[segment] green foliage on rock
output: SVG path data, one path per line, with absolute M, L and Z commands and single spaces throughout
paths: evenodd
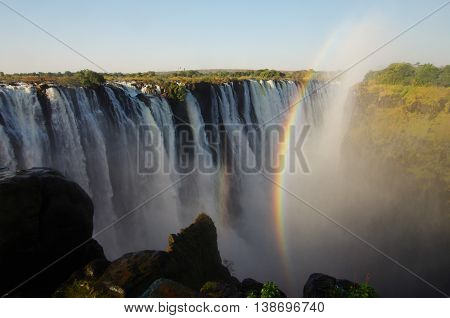
M 103 75 L 100 74 L 90 70 L 82 70 L 82 71 L 74 73 L 74 76 L 81 86 L 85 87 L 89 87 L 98 86 L 105 83 L 105 79 L 104 79 Z
M 231 281 L 209 281 L 204 284 L 200 290 L 201 294 L 207 297 L 218 298 L 226 298 L 237 297 L 239 296 L 238 289 L 236 283 L 239 284 L 239 281 L 234 283 Z
M 185 86 L 177 83 L 170 82 L 165 86 L 163 87 L 165 91 L 165 96 L 169 99 L 181 102 L 185 101 L 186 96 L 187 92 Z
M 370 286 L 367 282 L 365 282 L 356 286 L 352 286 L 346 295 L 346 297 L 351 298 L 377 298 L 379 297 L 374 288 Z
M 281 294 L 277 286 L 274 282 L 266 282 L 261 290 L 261 298 L 277 298 L 281 297 Z
M 260 298 L 258 294 L 254 291 L 251 291 L 247 296 L 247 298 Z

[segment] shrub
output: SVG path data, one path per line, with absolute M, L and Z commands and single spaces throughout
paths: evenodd
M 281 294 L 276 284 L 272 282 L 266 282 L 261 290 L 261 298 L 277 298 L 281 297 Z
M 375 298 L 379 297 L 374 288 L 370 286 L 367 282 L 363 282 L 365 283 L 362 283 L 356 287 L 351 287 L 346 296 L 349 298 Z
M 431 64 L 418 64 L 412 65 L 408 63 L 395 63 L 390 65 L 385 69 L 378 71 L 372 71 L 367 73 L 365 77 L 365 82 L 372 81 L 381 84 L 408 85 L 425 86 L 450 86 L 450 66 L 446 66 L 439 68 Z
M 247 298 L 259 298 L 258 294 L 254 291 L 250 291 L 247 296 Z
M 438 83 L 438 79 L 440 71 L 440 69 L 431 64 L 423 64 L 425 65 L 421 65 L 417 66 L 415 80 L 415 84 L 425 86 L 433 85 L 437 85 Z
M 164 87 L 166 92 L 166 98 L 181 102 L 185 101 L 186 96 L 187 92 L 185 87 L 176 83 L 170 82 Z
M 415 74 L 415 67 L 408 63 L 396 63 L 389 65 L 386 69 L 376 72 L 368 72 L 366 79 L 373 79 L 380 83 L 387 84 L 401 84 L 405 85 L 412 84 Z
M 446 65 L 446 66 L 442 68 L 438 78 L 437 84 L 441 86 L 450 87 L 450 65 Z
M 81 86 L 89 87 L 96 86 L 106 83 L 105 82 L 104 76 L 100 74 L 90 70 L 81 70 L 83 71 L 76 72 L 75 75 L 76 80 L 78 81 Z

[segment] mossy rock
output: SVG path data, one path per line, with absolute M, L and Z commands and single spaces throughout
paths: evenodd
M 160 278 L 153 282 L 150 286 L 140 297 L 145 298 L 194 298 L 199 296 L 199 293 L 177 282 L 164 278 Z

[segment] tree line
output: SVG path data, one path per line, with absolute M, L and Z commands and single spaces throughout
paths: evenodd
M 437 67 L 430 63 L 422 64 L 417 63 L 413 65 L 409 63 L 395 63 L 382 70 L 369 72 L 365 77 L 365 82 L 373 82 L 381 84 L 395 84 L 404 85 L 427 86 L 439 86 L 450 87 L 450 64 L 442 67 Z

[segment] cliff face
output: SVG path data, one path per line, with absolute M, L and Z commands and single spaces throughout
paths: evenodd
M 361 84 L 354 88 L 352 98 L 354 105 L 354 111 L 346 141 L 348 150 L 358 157 L 371 162 L 376 166 L 388 166 L 397 172 L 401 172 L 414 177 L 417 185 L 424 189 L 437 189 L 442 192 L 446 204 L 450 207 L 450 88 L 442 87 L 420 87 L 397 85 Z

